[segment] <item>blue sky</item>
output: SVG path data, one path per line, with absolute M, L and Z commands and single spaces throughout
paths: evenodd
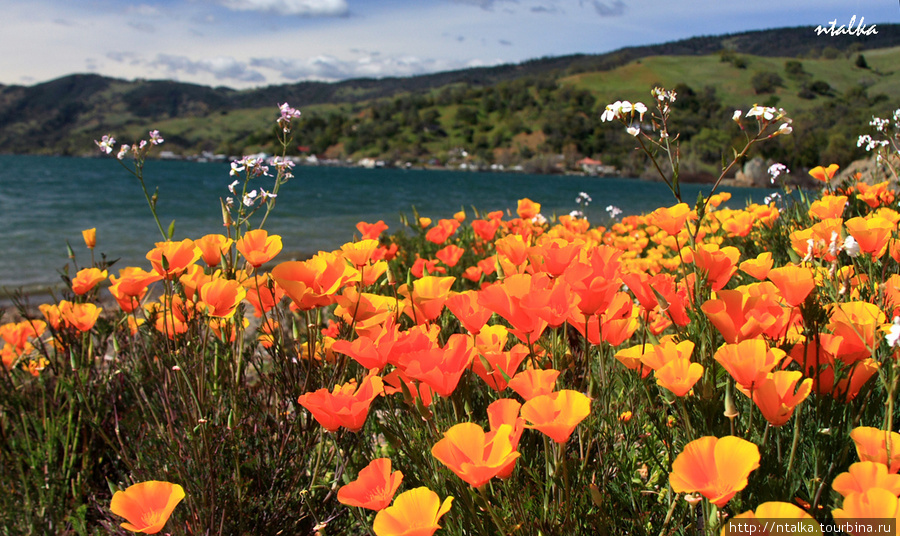
M 153 0 L 0 0 L 3 23 L 0 41 L 0 83 L 30 85 L 69 74 L 90 72 L 122 78 L 170 79 L 207 85 L 240 88 L 314 80 L 330 81 L 358 77 L 405 76 L 575 53 L 603 53 L 626 46 L 660 43 L 683 38 L 779 27 L 827 25 L 832 19 L 846 25 L 854 15 L 869 24 L 900 22 L 898 0 L 743 1 L 711 0 Z

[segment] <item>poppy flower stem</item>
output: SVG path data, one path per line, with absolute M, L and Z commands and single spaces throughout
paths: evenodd
M 477 491 L 481 496 L 486 505 L 486 507 L 493 522 L 500 532 L 500 534 L 508 534 L 508 529 L 496 512 L 493 507 L 485 489 L 490 484 L 486 484 L 477 488 Z
M 802 406 L 799 406 L 794 415 L 794 425 L 792 442 L 786 474 L 792 474 L 791 472 L 794 462 L 797 448 L 799 444 L 801 422 L 800 415 L 802 411 Z

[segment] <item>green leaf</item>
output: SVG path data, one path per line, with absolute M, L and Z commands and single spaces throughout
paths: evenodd
M 167 231 L 169 240 L 172 240 L 175 230 L 175 220 L 173 219 L 170 224 Z

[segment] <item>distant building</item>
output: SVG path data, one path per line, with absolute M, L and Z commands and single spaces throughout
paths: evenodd
M 589 175 L 614 175 L 616 171 L 614 166 L 604 165 L 601 161 L 586 157 L 576 162 L 576 165 L 581 167 L 583 172 Z

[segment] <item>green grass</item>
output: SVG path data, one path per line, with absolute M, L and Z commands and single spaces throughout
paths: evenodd
M 785 74 L 784 63 L 794 58 L 774 57 L 740 56 L 747 59 L 747 69 L 738 69 L 727 62 L 722 62 L 718 55 L 703 56 L 660 56 L 644 58 L 607 72 L 584 73 L 560 79 L 560 83 L 595 92 L 600 103 L 618 100 L 645 101 L 649 99 L 649 91 L 654 84 L 669 88 L 683 82 L 697 91 L 708 85 L 714 85 L 718 95 L 726 106 L 745 109 L 749 103 L 762 102 L 771 97 L 767 94 L 755 95 L 751 81 L 754 74 L 763 71 L 775 72 L 783 78 L 785 87 L 778 88 L 774 94 L 779 97 L 778 105 L 791 112 L 813 106 L 824 97 L 808 100 L 797 97 L 802 81 L 790 78 Z M 803 69 L 810 74 L 808 81 L 822 80 L 830 84 L 836 93 L 842 93 L 855 86 L 867 85 L 869 94 L 896 94 L 900 88 L 900 74 L 894 68 L 900 61 L 900 47 L 867 51 L 864 55 L 871 69 L 867 70 L 856 67 L 854 63 L 856 56 L 831 60 L 817 59 L 802 59 Z

